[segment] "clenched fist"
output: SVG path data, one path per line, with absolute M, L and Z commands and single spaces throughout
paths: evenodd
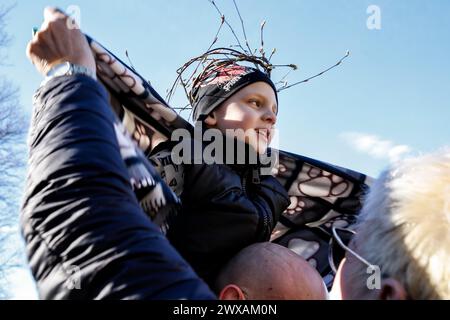
M 28 44 L 27 49 L 27 55 L 39 72 L 45 76 L 52 66 L 65 61 L 84 66 L 90 69 L 95 73 L 96 67 L 94 56 L 85 37 L 78 28 L 74 28 L 73 21 L 68 21 L 69 17 L 59 10 L 55 8 L 47 7 L 44 11 L 44 21 L 39 32 L 36 33 L 33 38 Z

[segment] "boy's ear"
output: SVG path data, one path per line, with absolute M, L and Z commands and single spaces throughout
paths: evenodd
M 209 126 L 215 126 L 217 123 L 217 119 L 215 115 L 215 112 L 213 111 L 205 118 L 204 122 Z

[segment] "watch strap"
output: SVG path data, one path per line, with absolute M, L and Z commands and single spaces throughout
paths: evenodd
M 84 66 L 68 62 L 64 62 L 58 64 L 54 66 L 48 71 L 46 76 L 44 80 L 41 84 L 41 86 L 45 85 L 47 82 L 56 77 L 65 76 L 70 76 L 80 74 L 85 75 L 97 80 L 96 73 L 92 70 Z

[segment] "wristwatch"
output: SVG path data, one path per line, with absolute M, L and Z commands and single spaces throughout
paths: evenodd
M 76 64 L 70 63 L 72 62 L 65 62 L 61 63 L 54 66 L 48 71 L 44 80 L 42 84 L 43 85 L 51 79 L 55 77 L 64 76 L 68 76 L 72 75 L 81 74 L 89 76 L 95 80 L 97 80 L 96 73 L 87 67 Z

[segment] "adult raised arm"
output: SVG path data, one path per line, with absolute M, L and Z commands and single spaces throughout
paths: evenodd
M 74 73 L 52 78 L 35 93 L 33 115 L 29 136 L 29 166 L 21 213 L 21 229 L 26 242 L 29 261 L 41 298 L 48 299 L 208 299 L 215 298 L 210 290 L 173 248 L 159 230 L 142 211 L 132 190 L 126 166 L 121 156 L 117 136 L 119 122 L 108 104 L 106 92 L 98 82 L 84 73 Z M 95 62 L 83 34 L 70 23 L 67 16 L 57 9 L 46 8 L 43 25 L 27 46 L 27 55 L 40 73 L 46 76 L 51 68 L 62 62 L 68 62 L 95 71 Z

